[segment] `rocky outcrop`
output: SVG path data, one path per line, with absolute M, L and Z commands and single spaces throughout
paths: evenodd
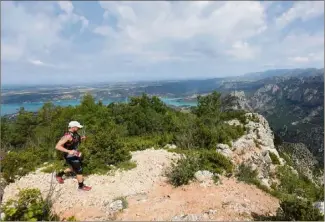
M 230 158 L 233 163 L 238 167 L 241 163 L 251 166 L 254 170 L 256 169 L 258 173 L 258 179 L 266 186 L 270 187 L 273 182 L 277 179 L 274 177 L 277 164 L 272 160 L 271 155 L 279 160 L 280 165 L 286 163 L 279 155 L 274 145 L 274 135 L 268 124 L 267 120 L 261 115 L 254 113 L 247 113 L 246 116 L 249 120 L 247 124 L 244 126 L 247 130 L 245 135 L 235 141 L 232 142 L 232 146 L 228 146 L 227 144 L 217 144 L 217 152 L 219 152 Z M 233 121 L 231 122 L 226 122 L 229 124 L 240 124 L 239 121 Z
M 246 97 L 244 91 L 234 91 L 224 97 L 222 100 L 223 105 L 222 106 L 223 111 L 234 110 L 242 110 L 250 112 L 253 110 L 251 106 L 249 105 Z
M 202 171 L 197 171 L 194 176 L 197 182 L 198 181 L 201 184 L 199 185 L 205 187 L 209 187 L 215 184 L 215 183 L 213 179 L 214 174 L 208 171 L 204 170 Z M 217 175 L 216 175 L 217 177 L 219 176 Z

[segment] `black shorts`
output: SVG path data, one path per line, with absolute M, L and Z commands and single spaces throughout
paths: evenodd
M 82 174 L 82 163 L 80 158 L 78 157 L 68 157 L 70 158 L 65 158 L 67 164 L 71 166 L 73 170 L 76 174 Z

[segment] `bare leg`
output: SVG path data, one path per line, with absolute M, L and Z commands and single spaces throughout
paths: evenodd
M 83 181 L 83 175 L 81 174 L 77 174 L 76 176 L 78 183 L 82 183 Z

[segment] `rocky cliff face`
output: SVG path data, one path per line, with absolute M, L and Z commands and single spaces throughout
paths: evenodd
M 281 102 L 285 105 L 294 105 L 306 107 L 310 108 L 313 107 L 323 106 L 324 102 L 324 93 L 323 76 L 315 76 L 311 77 L 304 77 L 300 78 L 292 77 L 275 77 L 270 79 L 262 80 L 264 86 L 258 89 L 249 99 L 251 105 L 254 110 L 265 111 L 269 109 L 269 107 L 274 108 Z
M 234 91 L 224 97 L 222 101 L 223 101 L 223 111 L 232 110 L 244 110 L 249 112 L 253 111 L 252 107 L 249 104 L 244 91 Z
M 313 171 L 318 161 L 316 159 L 303 143 L 284 143 L 279 146 L 278 145 L 278 150 L 283 153 L 288 155 L 292 162 L 293 167 L 300 173 L 305 176 L 309 179 L 313 181 L 315 179 L 313 173 Z
M 279 155 L 274 145 L 274 136 L 272 130 L 271 130 L 267 121 L 263 116 L 255 113 L 247 113 L 246 116 L 251 120 L 243 126 L 246 128 L 246 134 L 237 140 L 233 142 L 231 148 L 226 144 L 217 144 L 217 151 L 229 157 L 236 166 L 243 164 L 251 166 L 253 170 L 257 170 L 258 174 L 258 178 L 265 186 L 269 187 L 276 182 L 276 178 L 274 177 L 276 168 L 276 164 L 272 160 L 271 155 L 275 156 L 280 162 L 280 164 L 284 164 L 285 162 Z M 240 121 L 233 120 L 228 122 L 228 124 L 235 125 L 241 125 Z

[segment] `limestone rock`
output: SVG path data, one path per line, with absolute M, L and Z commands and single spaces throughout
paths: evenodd
M 211 180 L 213 176 L 213 173 L 212 173 L 208 171 L 204 170 L 205 171 L 197 171 L 195 174 L 195 178 L 200 182 L 206 182 Z
M 230 125 L 238 126 L 242 125 L 239 120 L 235 119 L 225 122 Z
M 225 144 L 217 144 L 217 149 L 223 150 L 227 149 L 231 149 L 229 147 L 229 145 Z
M 198 221 L 200 220 L 202 216 L 200 215 L 193 214 L 190 214 L 186 215 L 174 216 L 172 219 L 172 221 Z
M 164 148 L 167 149 L 175 149 L 178 147 L 174 144 L 166 144 Z
M 222 150 L 217 149 L 216 151 L 220 153 L 229 158 L 231 158 L 233 153 L 230 149 L 226 149 Z
M 110 209 L 113 211 L 118 211 L 123 209 L 123 204 L 122 200 L 117 200 L 113 202 L 110 204 Z

